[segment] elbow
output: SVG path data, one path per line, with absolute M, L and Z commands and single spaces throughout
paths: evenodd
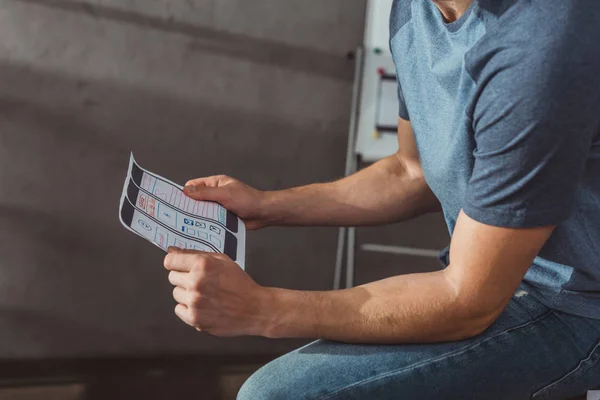
M 451 312 L 448 314 L 453 322 L 451 325 L 454 328 L 452 334 L 452 340 L 466 340 L 480 335 L 486 331 L 498 318 L 502 313 L 508 301 L 499 300 L 488 294 L 477 290 L 474 291 L 464 287 L 452 285 L 452 293 Z
M 493 323 L 497 320 L 498 316 L 497 314 L 487 314 L 489 315 L 478 316 L 474 316 L 469 319 L 467 323 L 469 327 L 464 335 L 464 339 L 470 339 L 474 337 L 478 336 L 484 333 L 487 329 L 491 327 Z
M 497 319 L 501 313 L 496 311 L 488 310 L 486 311 L 464 306 L 459 306 L 459 308 L 455 310 L 454 319 L 456 322 L 451 340 L 454 341 L 467 340 L 478 336 L 484 333 Z

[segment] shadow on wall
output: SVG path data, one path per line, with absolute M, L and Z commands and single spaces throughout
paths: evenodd
M 168 33 L 182 35 L 192 39 L 190 49 L 194 51 L 208 52 L 222 55 L 232 58 L 244 59 L 255 63 L 272 65 L 287 69 L 300 71 L 316 75 L 320 75 L 349 82 L 353 81 L 353 69 L 348 67 L 348 62 L 344 55 L 338 55 L 323 51 L 319 51 L 285 44 L 274 41 L 254 38 L 243 35 L 217 30 L 167 18 L 154 17 L 103 5 L 94 5 L 84 2 L 68 0 L 10 0 L 12 1 L 53 8 L 70 12 L 84 14 L 93 18 L 104 19 Z
M 343 160 L 343 153 L 328 126 L 321 126 L 299 120 L 288 120 L 272 115 L 242 111 L 234 108 L 218 107 L 206 102 L 192 101 L 137 87 L 129 87 L 115 83 L 64 77 L 57 74 L 17 65 L 0 65 L 0 74 L 4 82 L 0 90 L 0 121 L 3 129 L 0 133 L 5 152 L 21 148 L 30 152 L 40 151 L 35 158 L 28 158 L 27 163 L 61 162 L 66 169 L 62 172 L 78 173 L 68 170 L 75 161 L 82 161 L 91 153 L 104 153 L 120 164 L 116 166 L 121 176 L 130 148 L 142 154 L 152 154 L 153 159 L 167 158 L 170 162 L 157 165 L 176 166 L 170 170 L 237 172 L 239 176 L 252 167 L 252 181 L 256 184 L 273 184 L 274 168 L 281 168 L 282 164 L 311 153 L 311 160 L 331 158 L 332 149 Z M 104 171 L 95 166 L 83 171 L 95 182 L 106 180 Z M 305 168 L 290 168 L 292 182 L 296 172 L 318 172 Z M 77 160 L 66 157 L 56 161 L 55 154 L 68 154 L 79 156 Z M 15 174 L 5 174 L 4 178 L 9 178 Z M 53 170 L 44 169 L 45 174 Z
M 48 209 L 33 210 L 10 206 L 0 206 L 0 253 L 4 256 L 0 268 L 2 277 L 1 286 L 0 327 L 0 357 L 4 362 L 8 359 L 37 358 L 43 356 L 59 357 L 63 354 L 102 354 L 102 348 L 134 354 L 143 349 L 133 331 L 130 335 L 119 331 L 117 326 L 103 325 L 102 321 L 109 310 L 97 312 L 93 307 L 94 303 L 102 303 L 101 297 L 95 301 L 89 296 L 98 290 L 110 291 L 116 286 L 108 284 L 103 288 L 97 286 L 102 276 L 88 268 L 91 260 L 98 265 L 108 266 L 114 262 L 105 248 L 118 249 L 119 241 L 87 226 L 85 219 L 77 221 L 57 217 Z M 88 317 L 79 319 L 73 311 L 82 306 L 81 314 Z
M 21 360 L 28 358 L 36 359 L 39 355 L 47 352 L 46 345 L 51 342 L 54 347 L 53 352 L 55 356 L 67 353 L 89 354 L 93 356 L 95 351 L 104 348 L 108 345 L 118 343 L 120 347 L 126 344 L 129 354 L 134 354 L 142 350 L 135 337 L 129 337 L 117 332 L 95 326 L 91 326 L 72 320 L 50 315 L 46 312 L 42 313 L 30 310 L 1 307 L 0 312 L 0 325 L 2 329 L 0 333 L 0 340 L 4 343 L 10 343 L 14 353 L 3 351 L 1 359 L 5 362 L 13 358 Z

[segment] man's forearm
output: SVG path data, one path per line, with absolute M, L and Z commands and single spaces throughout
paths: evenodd
M 266 289 L 269 291 L 267 311 L 270 315 L 267 323 L 259 334 L 274 338 L 319 338 L 352 343 L 415 343 L 449 341 L 465 339 L 481 332 L 489 325 L 490 319 L 484 314 L 479 315 L 466 307 L 454 287 L 450 284 L 443 271 L 432 273 L 400 276 L 346 290 L 326 292 L 305 292 L 280 289 Z
M 270 215 L 270 219 L 274 225 L 314 225 L 347 226 L 375 225 L 405 220 L 427 212 L 439 210 L 439 203 L 425 182 L 419 165 L 394 155 L 383 160 L 353 175 L 332 183 L 317 184 L 280 191 L 266 193 L 265 208 Z

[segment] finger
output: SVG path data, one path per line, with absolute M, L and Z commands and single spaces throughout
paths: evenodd
M 182 287 L 182 288 L 186 289 L 190 289 L 192 288 L 192 284 L 190 280 L 190 276 L 189 273 L 185 273 L 176 271 L 171 271 L 169 274 L 168 279 L 170 283 L 174 286 Z
M 183 249 L 176 247 L 172 246 L 168 248 L 168 254 L 181 254 L 194 255 L 198 255 L 206 257 L 210 257 L 220 259 L 230 259 L 227 255 L 221 253 L 209 252 L 202 251 L 189 249 Z
M 216 188 L 201 186 L 186 186 L 184 189 L 184 194 L 189 197 L 195 200 L 200 201 L 207 201 L 221 203 L 227 196 L 226 189 L 222 188 Z
M 257 230 L 262 228 L 266 225 L 261 221 L 257 220 L 245 220 L 246 229 L 249 230 Z
M 193 324 L 190 316 L 189 309 L 185 306 L 181 304 L 178 304 L 175 308 L 175 313 L 177 316 L 179 318 L 188 325 L 193 326 Z
M 170 246 L 167 250 L 169 254 L 173 253 L 176 254 L 186 254 L 191 255 L 201 253 L 200 251 L 192 249 L 185 249 L 174 246 Z
M 224 259 L 228 259 L 230 258 L 226 255 L 222 253 L 214 252 L 210 252 L 195 250 L 188 250 L 190 251 L 186 254 L 191 254 L 201 256 L 207 258 L 220 259 L 220 260 Z M 173 251 L 176 252 L 180 250 L 176 249 Z
M 164 267 L 168 270 L 172 271 L 185 272 L 189 272 L 194 264 L 198 255 L 196 252 L 192 253 L 183 252 L 179 251 L 173 251 L 166 256 L 164 260 Z
M 208 186 L 200 184 L 201 185 L 189 185 L 189 184 L 184 187 L 184 194 L 189 197 L 196 200 L 200 201 L 204 201 L 221 202 L 226 196 L 226 189 L 219 187 Z
M 199 186 L 214 187 L 218 187 L 221 183 L 224 177 L 223 175 L 213 175 L 215 176 L 204 177 L 190 180 L 186 182 L 185 186 Z
M 194 179 L 187 181 L 184 186 L 186 187 L 190 186 L 197 187 L 195 186 L 200 186 L 217 187 L 219 182 L 216 176 L 212 176 L 210 177 L 206 177 Z
M 190 292 L 185 289 L 181 287 L 178 286 L 174 288 L 173 293 L 173 297 L 177 303 L 182 305 L 189 306 L 191 305 Z

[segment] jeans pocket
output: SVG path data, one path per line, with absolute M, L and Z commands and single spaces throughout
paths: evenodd
M 590 390 L 597 389 L 600 384 L 600 343 L 599 341 L 586 358 L 582 359 L 578 365 L 572 370 L 560 378 L 537 391 L 532 396 L 532 400 L 546 400 L 555 399 L 560 400 L 583 394 Z

